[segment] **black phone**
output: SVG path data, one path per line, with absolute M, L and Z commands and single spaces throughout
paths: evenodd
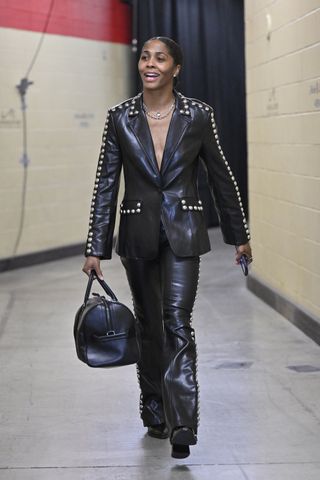
M 239 261 L 240 265 L 244 275 L 247 276 L 249 272 L 248 266 L 249 264 L 250 263 L 246 254 L 242 254 Z

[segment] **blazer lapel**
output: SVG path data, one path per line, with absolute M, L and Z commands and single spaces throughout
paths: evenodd
M 173 156 L 179 145 L 188 126 L 191 121 L 191 116 L 187 100 L 183 97 L 181 93 L 175 91 L 176 101 L 176 107 L 173 113 L 168 130 L 160 171 L 159 170 L 154 150 L 153 142 L 149 126 L 144 112 L 142 106 L 142 95 L 140 95 L 133 101 L 128 114 L 130 120 L 129 125 L 138 141 L 140 146 L 144 152 L 147 159 L 149 168 L 151 169 L 154 177 L 154 173 L 160 180 L 160 174 L 163 175 L 168 167 Z
M 148 161 L 149 166 L 158 177 L 160 174 L 155 155 L 153 142 L 149 126 L 146 119 L 145 114 L 142 108 L 142 101 L 143 100 L 139 99 L 135 106 L 135 110 L 131 110 L 131 114 L 129 111 L 130 123 L 130 127 L 137 139 L 141 147 L 145 154 Z
M 169 127 L 160 171 L 163 176 L 175 152 L 179 146 L 183 137 L 188 126 L 191 121 L 191 117 L 187 102 L 184 101 L 184 97 L 179 93 L 175 92 L 176 96 L 176 108 L 173 113 L 171 121 Z

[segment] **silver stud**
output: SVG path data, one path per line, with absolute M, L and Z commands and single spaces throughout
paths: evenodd
M 193 206 L 191 205 L 189 205 L 188 208 L 189 210 L 193 210 Z
M 141 211 L 141 209 L 139 208 L 135 210 L 137 211 L 135 212 L 140 213 Z
M 209 107 L 205 107 L 205 110 L 208 111 L 210 110 Z
M 135 213 L 135 209 L 131 209 L 131 213 Z
M 181 109 L 180 112 L 182 115 L 184 112 L 184 110 Z
M 201 206 L 202 205 L 202 201 L 200 200 L 198 200 L 198 202 Z
M 185 205 L 183 205 L 182 208 L 183 210 L 187 210 L 189 208 Z
M 182 204 L 185 204 L 186 202 L 185 198 L 184 200 L 183 198 L 181 201 Z
M 196 205 L 194 206 L 193 207 L 194 210 L 198 210 L 198 206 Z
M 137 205 L 137 207 L 141 207 L 141 202 L 138 202 Z

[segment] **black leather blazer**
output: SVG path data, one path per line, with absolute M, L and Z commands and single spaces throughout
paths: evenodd
M 101 146 L 92 201 L 88 236 L 85 254 L 99 257 L 105 259 L 111 258 L 120 173 L 123 166 L 125 183 L 125 193 L 120 205 L 120 222 L 116 245 L 116 252 L 123 257 L 153 259 L 158 253 L 160 219 L 162 220 L 172 250 L 178 256 L 197 256 L 211 250 L 201 202 L 198 195 L 197 184 L 197 174 L 200 156 L 203 160 L 207 169 L 209 182 L 219 217 L 224 240 L 227 244 L 238 245 L 247 243 L 250 237 L 238 186 L 235 178 L 220 146 L 213 109 L 201 101 L 184 97 L 181 93 L 175 91 L 176 105 L 169 128 L 160 171 L 157 164 L 151 135 L 143 107 L 141 94 L 118 105 L 108 111 Z

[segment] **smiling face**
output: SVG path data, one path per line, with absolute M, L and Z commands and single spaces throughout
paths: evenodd
M 143 89 L 156 90 L 170 86 L 173 87 L 173 76 L 178 74 L 180 70 L 180 66 L 175 64 L 173 57 L 170 54 L 166 45 L 162 42 L 158 40 L 150 40 L 143 46 L 138 65 L 139 74 L 143 83 Z

